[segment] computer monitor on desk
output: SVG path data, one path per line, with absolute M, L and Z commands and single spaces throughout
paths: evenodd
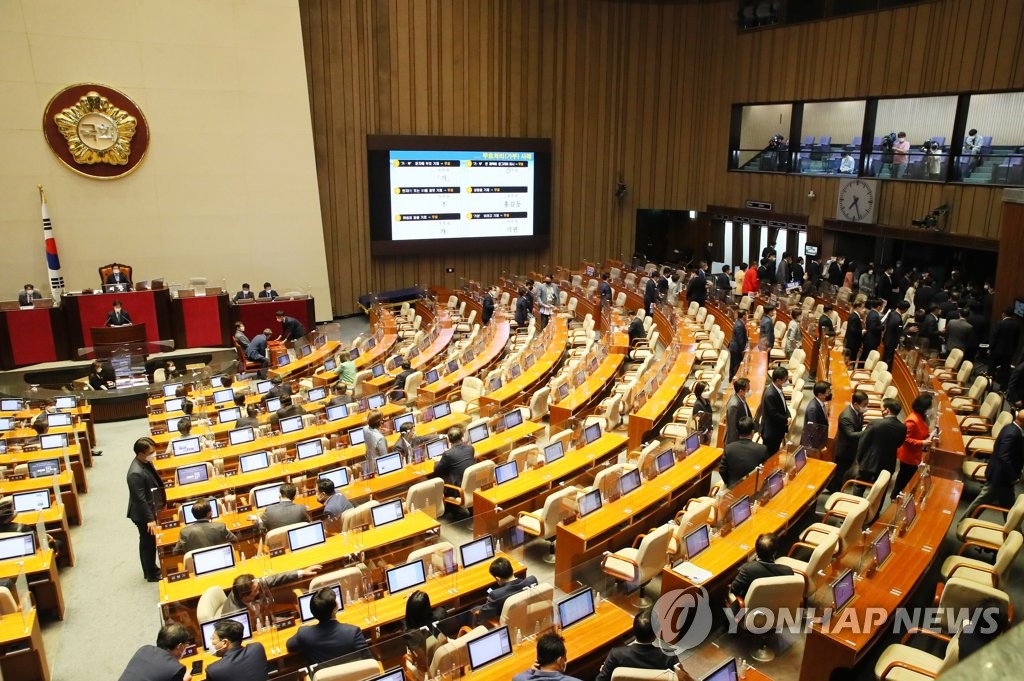
M 386 570 L 386 577 L 389 593 L 394 594 L 420 585 L 425 583 L 426 579 L 423 560 L 417 560 L 412 562 Z
M 487 665 L 505 657 L 512 655 L 512 648 L 507 625 L 503 626 L 467 642 L 467 649 L 471 670 L 476 671 Z
M 494 548 L 492 536 L 488 534 L 473 541 L 460 545 L 460 555 L 463 568 L 468 568 L 479 563 L 490 560 L 494 557 Z
M 15 514 L 45 510 L 50 508 L 52 504 L 49 490 L 44 489 L 12 494 Z
M 561 600 L 557 603 L 560 626 L 563 630 L 595 614 L 595 607 L 592 589 L 586 588 Z
M 0 560 L 19 558 L 30 556 L 35 553 L 34 532 L 16 534 L 0 539 Z
M 239 457 L 239 466 L 242 473 L 247 473 L 252 471 L 265 469 L 269 467 L 269 456 L 267 451 L 261 451 L 245 455 Z
M 239 445 L 255 441 L 255 430 L 251 427 L 245 427 L 229 431 L 229 441 L 231 445 Z
M 238 611 L 221 617 L 216 619 L 201 623 L 202 645 L 207 652 L 212 654 L 214 650 L 212 639 L 216 625 L 221 622 L 231 620 L 239 622 L 243 628 L 243 641 L 252 637 L 250 625 L 248 611 Z
M 310 607 L 310 602 L 319 589 L 316 591 L 310 591 L 298 596 L 298 603 L 300 622 L 305 623 L 315 619 Z M 323 588 L 329 588 L 334 592 L 339 611 L 344 610 L 344 605 L 340 585 L 336 584 Z
M 325 530 L 323 522 L 314 522 L 289 530 L 287 533 L 288 542 L 290 551 L 296 551 L 313 546 L 324 544 L 326 540 Z
M 196 502 L 194 501 L 183 504 L 180 508 L 181 514 L 185 525 L 194 524 L 192 523 L 198 522 L 193 513 L 193 508 Z M 219 507 L 217 499 L 209 499 L 208 501 L 210 508 L 210 514 L 209 518 L 212 520 L 219 516 Z
M 206 574 L 230 568 L 235 565 L 233 550 L 231 545 L 221 545 L 206 549 L 194 551 L 192 555 L 193 571 L 196 576 L 200 576 Z

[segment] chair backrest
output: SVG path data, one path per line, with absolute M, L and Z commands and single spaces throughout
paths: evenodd
M 311 523 L 301 522 L 291 524 L 273 529 L 267 532 L 266 539 L 266 545 L 269 550 L 287 547 L 288 543 L 287 537 L 287 533 L 291 530 L 308 525 Z
M 651 669 L 628 667 L 624 667 L 620 666 L 615 668 L 609 681 L 674 681 L 678 678 L 675 671 L 662 669 Z
M 694 301 L 689 304 L 687 309 L 686 316 L 691 317 L 695 317 L 699 312 L 701 308 L 698 302 Z
M 493 460 L 485 460 L 472 465 L 464 471 L 461 487 L 463 491 L 464 506 L 471 509 L 474 497 L 473 492 L 493 483 L 495 478 L 494 472 L 495 464 Z
M 880 358 L 880 353 L 876 350 L 871 350 L 865 360 L 863 367 L 864 370 L 871 371 L 875 366 L 878 362 Z
M 535 444 L 530 444 L 515 448 L 509 453 L 507 461 L 516 461 L 518 471 L 522 472 L 527 468 L 532 459 L 534 462 L 541 453 L 541 448 Z
M 987 420 L 993 420 L 1002 408 L 1003 399 L 1002 395 L 994 391 L 986 395 L 978 411 L 979 416 Z
M 809 597 L 817 587 L 818 573 L 825 565 L 831 561 L 837 547 L 837 541 L 831 541 L 827 540 L 816 546 L 808 560 L 807 565 L 805 595 Z
M 132 267 L 121 263 L 113 262 L 98 268 L 101 282 L 101 286 L 105 284 L 107 279 L 112 273 L 113 267 L 117 266 L 122 274 L 132 283 L 135 281 L 132 275 Z
M 956 382 L 964 386 L 973 372 L 974 365 L 972 361 L 966 361 L 961 364 L 956 376 Z
M 642 584 L 648 582 L 655 576 L 659 575 L 667 562 L 669 543 L 673 535 L 673 531 L 671 527 L 664 525 L 650 531 L 641 541 L 636 558 L 639 574 L 638 582 Z
M 205 590 L 198 601 L 196 615 L 198 621 L 202 622 L 217 618 L 226 599 L 225 591 L 219 586 L 211 586 Z
M 358 527 L 366 526 L 371 524 L 371 514 L 370 509 L 374 506 L 379 504 L 379 501 L 371 500 L 347 510 L 342 513 L 342 530 L 346 532 Z
M 579 490 L 576 486 L 569 485 L 546 497 L 541 515 L 543 525 L 542 529 L 545 539 L 555 537 L 557 524 L 572 515 L 573 511 L 570 504 L 566 503 L 566 499 L 574 499 Z
M 488 632 L 486 626 L 478 626 L 471 631 L 455 639 L 450 639 L 445 643 L 437 647 L 432 658 L 429 669 L 429 676 L 433 678 L 441 673 L 451 672 L 462 668 L 469 664 L 467 648 L 468 642 Z
M 321 668 L 317 670 L 313 676 L 313 681 L 364 681 L 381 673 L 383 669 L 381 665 L 377 660 L 369 658 Z
M 695 498 L 690 501 L 686 509 L 673 529 L 673 536 L 669 544 L 669 552 L 677 556 L 681 552 L 683 538 L 691 531 L 709 521 L 715 504 L 707 498 Z
M 405 506 L 408 512 L 423 511 L 436 519 L 444 513 L 444 484 L 442 478 L 433 478 L 413 485 L 407 491 Z
M 466 376 L 461 383 L 461 399 L 466 402 L 469 402 L 477 399 L 483 394 L 484 384 L 481 378 L 473 376 Z
M 847 545 L 858 537 L 862 531 L 865 524 L 869 519 L 868 514 L 870 504 L 865 501 L 864 503 L 856 504 L 852 511 L 847 512 L 839 528 L 839 535 L 844 544 Z
M 442 541 L 426 547 L 415 549 L 409 553 L 406 562 L 412 562 L 418 560 L 424 560 L 424 573 L 429 574 L 432 566 L 434 573 L 443 573 L 444 567 L 444 554 L 448 551 L 455 551 L 453 546 L 450 542 Z
M 764 577 L 753 580 L 750 585 L 745 600 L 747 610 L 744 621 L 745 628 L 757 630 L 767 621 L 777 621 L 769 613 L 790 612 L 790 616 L 785 619 L 795 619 L 795 614 L 802 604 L 805 590 L 805 580 L 799 575 Z
M 886 470 L 880 472 L 878 477 L 869 490 L 866 498 L 869 504 L 869 512 L 871 518 L 876 515 L 885 490 L 887 489 L 892 474 Z
M 625 469 L 625 464 L 617 463 L 603 468 L 595 475 L 593 487 L 601 490 L 602 497 L 606 499 L 614 493 L 618 484 L 619 477 L 622 475 Z
M 606 414 L 607 426 L 607 430 L 614 430 L 621 424 L 622 418 L 622 396 L 620 394 L 614 396 L 609 400 Z
M 954 348 L 950 352 L 944 364 L 944 369 L 952 371 L 955 370 L 963 359 L 964 354 L 962 349 L 958 348 Z
M 980 402 L 984 393 L 988 386 L 988 380 L 985 376 L 979 375 L 974 381 L 968 391 L 967 396 L 970 399 L 976 402 Z
M 993 423 L 991 430 L 991 437 L 996 438 L 1004 427 L 1008 425 L 1013 419 L 1013 415 L 1007 411 L 1001 411 Z
M 356 372 L 355 381 L 353 389 L 354 397 L 359 398 L 363 396 L 365 382 L 371 378 L 372 378 L 372 373 L 369 369 L 363 370 Z
M 1009 533 L 1004 542 L 997 552 L 993 568 L 999 578 L 1000 584 L 1006 583 L 1006 575 L 1009 569 L 1024 543 L 1024 537 L 1019 531 L 1015 530 Z
M 419 387 L 422 383 L 424 376 L 422 371 L 414 371 L 406 377 L 404 388 L 406 395 L 406 400 L 410 402 L 415 401 Z
M 544 631 L 553 625 L 553 611 L 554 587 L 548 583 L 541 583 L 519 592 L 508 598 L 503 605 L 499 620 L 499 625 L 507 625 L 514 638 L 517 629 L 527 635 L 533 631 Z
M 545 386 L 536 391 L 531 398 L 530 405 L 531 419 L 535 420 L 545 417 L 549 412 L 549 400 L 551 391 L 551 387 Z
M 958 577 L 954 575 L 943 584 L 937 611 L 940 619 L 939 624 L 947 631 L 956 628 L 960 623 L 948 619 L 950 615 L 955 617 L 964 611 L 971 612 L 980 606 L 984 600 L 991 598 L 1001 601 L 1008 611 L 1010 607 L 1010 598 L 1007 593 L 990 585 L 973 580 Z
M 362 590 L 365 566 L 361 563 L 360 564 L 317 575 L 310 581 L 309 590 L 314 591 L 337 583 L 343 595 L 347 593 L 354 595 Z

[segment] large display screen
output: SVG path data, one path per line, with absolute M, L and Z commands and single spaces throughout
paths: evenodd
M 544 248 L 548 245 L 550 229 L 550 193 L 551 161 L 550 140 L 521 138 L 472 138 L 397 136 L 367 136 L 370 212 L 371 248 L 373 255 L 391 255 L 433 252 L 460 252 L 501 248 Z

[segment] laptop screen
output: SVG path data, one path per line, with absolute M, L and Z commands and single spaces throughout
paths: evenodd
M 656 469 L 659 475 L 666 472 L 668 470 L 675 464 L 675 459 L 673 450 L 669 449 L 662 452 L 656 457 L 655 464 Z
M 214 376 L 210 378 L 211 386 L 215 388 L 219 388 L 223 387 L 223 376 Z
M 249 639 L 252 635 L 249 620 L 248 611 L 239 611 L 201 624 L 202 641 L 204 649 L 210 654 L 214 653 L 212 639 L 215 628 L 217 624 L 223 621 L 233 620 L 242 624 L 243 630 L 243 640 Z
M 500 465 L 495 468 L 495 479 L 497 484 L 500 485 L 510 480 L 512 480 L 518 477 L 518 469 L 516 461 L 509 461 Z
M 323 522 L 314 522 L 288 531 L 288 540 L 290 551 L 297 551 L 309 547 L 325 543 L 326 539 Z
M 366 348 L 367 350 L 371 350 L 376 346 L 377 342 L 375 337 L 370 337 L 372 338 L 369 338 L 366 344 Z
M 687 456 L 693 454 L 700 446 L 700 433 L 693 433 L 686 438 L 684 447 Z
M 437 369 L 431 369 L 426 372 L 424 379 L 424 385 L 428 385 L 438 381 L 439 379 L 439 374 Z
M 593 443 L 601 437 L 601 427 L 599 423 L 593 423 L 585 428 L 584 433 L 584 439 L 587 445 Z
M 888 531 L 883 531 L 873 544 L 875 556 L 876 567 L 882 565 L 889 556 L 891 552 L 890 536 Z
M 198 453 L 201 449 L 199 436 L 191 437 L 175 440 L 171 443 L 172 451 L 175 456 L 180 456 Z
M 507 626 L 503 626 L 467 642 L 467 650 L 471 668 L 474 672 L 487 665 L 512 654 L 512 649 Z
M 21 411 L 24 407 L 24 402 L 20 399 L 0 399 L 0 411 Z
M 450 403 L 446 402 L 440 402 L 433 405 L 433 413 L 435 420 L 449 416 L 452 412 Z
M 271 389 L 273 385 L 271 381 L 267 380 L 263 380 L 256 383 L 256 392 L 261 395 L 268 393 Z
M 395 667 L 378 676 L 374 676 L 366 681 L 406 681 L 406 677 L 402 668 L 398 667 Z
M 368 408 L 373 409 L 378 409 L 383 407 L 386 403 L 386 399 L 385 395 L 381 394 L 377 394 L 375 395 L 371 395 L 367 400 Z
M 749 496 L 744 496 L 732 504 L 729 509 L 730 517 L 733 527 L 737 527 L 749 518 L 751 514 L 751 508 Z
M 912 495 L 907 500 L 904 506 L 904 511 L 905 527 L 909 528 L 913 523 L 916 517 L 916 504 Z
M 229 545 L 224 545 L 202 550 L 193 551 L 192 556 L 194 574 L 198 576 L 209 573 L 233 567 L 234 565 L 234 556 L 232 547 Z
M 854 571 L 847 569 L 832 585 L 833 602 L 836 610 L 840 610 L 848 604 L 853 597 L 855 592 L 854 583 Z
M 257 488 L 252 489 L 252 494 L 254 505 L 258 508 L 264 508 L 279 502 L 280 496 L 279 490 L 280 484 L 270 486 Z
M 239 461 L 240 469 L 242 473 L 247 473 L 252 471 L 265 469 L 269 467 L 269 457 L 267 451 L 262 451 L 254 453 L 240 456 Z
M 15 513 L 20 513 L 50 509 L 51 505 L 51 500 L 49 490 L 36 490 L 27 492 L 13 494 L 13 502 Z
M 385 368 L 383 364 L 378 363 L 371 367 L 371 373 L 374 378 L 378 378 L 384 375 L 385 371 Z
M 350 444 L 352 446 L 364 444 L 365 440 L 365 433 L 362 427 L 354 428 L 347 432 Z
M 341 488 L 349 484 L 348 470 L 344 468 L 337 468 L 320 473 L 318 477 L 328 479 L 332 481 L 336 488 Z
M 181 411 L 184 402 L 184 398 L 171 397 L 165 400 L 164 403 L 164 412 L 167 413 Z
M 502 382 L 500 376 L 495 376 L 490 379 L 488 385 L 488 391 L 493 392 L 499 390 L 502 386 Z
M 522 424 L 523 422 L 523 413 L 518 409 L 517 409 L 508 413 L 504 417 L 504 425 L 506 430 L 513 428 Z
M 782 470 L 777 470 L 766 479 L 765 486 L 769 499 L 774 498 L 782 489 L 784 485 L 784 474 Z
M 724 663 L 704 677 L 701 681 L 737 681 L 739 678 L 737 667 L 736 659 L 732 658 Z
M 803 469 L 806 464 L 806 450 L 802 447 L 796 451 L 794 455 L 794 468 L 795 472 L 799 472 Z
M 312 353 L 312 347 L 308 344 L 299 347 L 297 354 L 298 358 L 304 358 L 308 356 Z
M 234 399 L 234 393 L 232 388 L 219 389 L 213 393 L 213 402 L 216 404 L 233 403 Z
M 47 423 L 50 428 L 72 426 L 72 415 L 67 413 L 52 413 L 47 415 Z
M 282 367 L 288 364 L 290 360 L 289 354 L 283 354 L 278 357 L 276 365 L 278 367 Z
M 564 457 L 564 440 L 559 440 L 546 446 L 543 450 L 546 464 L 550 464 Z
M 569 396 L 570 392 L 570 388 L 568 384 L 564 382 L 559 385 L 557 389 L 556 396 L 559 401 L 565 400 Z
M 325 361 L 323 367 L 323 371 L 327 372 L 328 371 L 333 371 L 337 366 L 336 360 L 332 358 Z
M 56 433 L 52 434 L 41 435 L 39 439 L 41 450 L 51 450 L 63 448 L 67 446 L 67 434 L 63 433 Z
M 343 404 L 327 407 L 327 419 L 331 422 L 339 420 L 348 416 L 348 412 L 347 405 Z
M 163 396 L 168 398 L 176 395 L 178 388 L 182 387 L 183 383 L 171 383 L 163 385 Z
M 78 405 L 77 396 L 72 395 L 68 396 L 60 396 L 56 398 L 54 407 L 58 409 L 75 409 Z
M 293 416 L 279 420 L 281 434 L 286 434 L 298 431 L 303 428 L 303 423 L 302 416 Z
M 310 602 L 319 589 L 318 590 L 306 592 L 298 597 L 298 602 L 300 618 L 301 622 L 305 623 L 315 619 L 310 607 Z M 340 585 L 334 584 L 329 587 L 335 594 L 335 599 L 338 605 L 339 611 L 343 610 L 344 606 Z
M 558 602 L 558 612 L 560 625 L 564 629 L 594 614 L 595 609 L 592 589 L 586 588 Z
M 30 556 L 35 553 L 34 533 L 20 533 L 1 539 L 0 540 L 0 560 Z
M 196 502 L 189 502 L 182 505 L 180 508 L 183 520 L 186 525 L 192 524 L 197 522 L 192 510 Z M 219 509 L 217 500 L 212 498 L 208 500 L 210 507 L 210 519 L 216 519 L 219 515 Z
M 709 547 L 710 539 L 707 525 L 702 525 L 685 536 L 684 540 L 686 548 L 686 556 L 688 560 L 691 560 Z
M 14 429 L 15 419 L 11 417 L 0 417 L 0 432 L 6 432 Z
M 621 475 L 618 482 L 619 486 L 620 495 L 624 496 L 639 487 L 641 483 L 640 472 L 638 469 L 633 469 Z
M 326 396 L 326 388 L 322 386 L 318 387 L 312 388 L 307 391 L 307 402 L 313 402 L 318 401 L 324 399 Z
M 446 439 L 441 438 L 433 440 L 426 445 L 426 452 L 428 457 L 432 459 L 438 459 L 447 450 L 448 444 Z
M 177 483 L 179 486 L 203 482 L 209 480 L 209 473 L 206 462 L 192 465 L 181 467 L 176 470 Z
M 471 445 L 488 438 L 489 434 L 486 423 L 471 427 L 468 434 Z
M 512 381 L 516 379 L 522 374 L 522 367 L 517 363 L 511 366 L 509 370 L 509 377 Z
M 59 475 L 61 471 L 60 463 L 57 458 L 32 461 L 28 462 L 28 470 L 29 478 L 38 478 Z
M 415 420 L 412 413 L 409 413 L 398 416 L 393 419 L 393 427 L 395 432 L 399 432 L 402 426 L 407 423 L 414 424 Z
M 598 510 L 602 507 L 602 502 L 600 490 L 596 489 L 583 495 L 579 501 L 579 513 L 580 517 L 584 517 Z
M 401 456 L 398 452 L 377 458 L 375 462 L 377 475 L 382 476 L 402 469 L 403 465 Z
M 386 576 L 389 593 L 393 594 L 425 583 L 426 579 L 424 571 L 424 563 L 421 559 L 386 570 Z
M 448 373 L 453 373 L 457 371 L 459 367 L 459 363 L 457 359 L 454 359 L 447 362 L 447 369 Z
M 397 499 L 371 507 L 371 514 L 374 527 L 379 527 L 404 519 L 404 513 L 401 499 Z
M 302 460 L 323 454 L 323 442 L 318 438 L 316 438 L 298 443 L 296 448 L 297 450 L 297 459 Z
M 354 347 L 348 353 L 349 360 L 352 361 L 356 360 L 359 357 L 360 353 L 359 349 Z
M 490 560 L 494 557 L 494 549 L 492 536 L 488 534 L 481 537 L 475 540 L 461 545 L 460 550 L 461 561 L 464 568 L 468 568 L 479 563 Z
M 238 445 L 255 441 L 255 430 L 251 427 L 245 427 L 232 430 L 229 433 L 229 441 L 231 445 Z
M 241 415 L 240 409 L 237 407 L 231 407 L 218 411 L 218 422 L 222 424 L 225 423 L 237 421 Z

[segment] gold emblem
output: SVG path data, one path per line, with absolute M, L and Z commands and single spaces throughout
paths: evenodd
M 136 132 L 137 119 L 125 111 L 115 106 L 105 97 L 94 91 L 89 91 L 72 106 L 64 109 L 52 117 L 58 129 L 67 142 L 70 153 L 76 162 L 82 164 L 106 163 L 113 165 L 127 165 L 131 152 L 130 143 Z

